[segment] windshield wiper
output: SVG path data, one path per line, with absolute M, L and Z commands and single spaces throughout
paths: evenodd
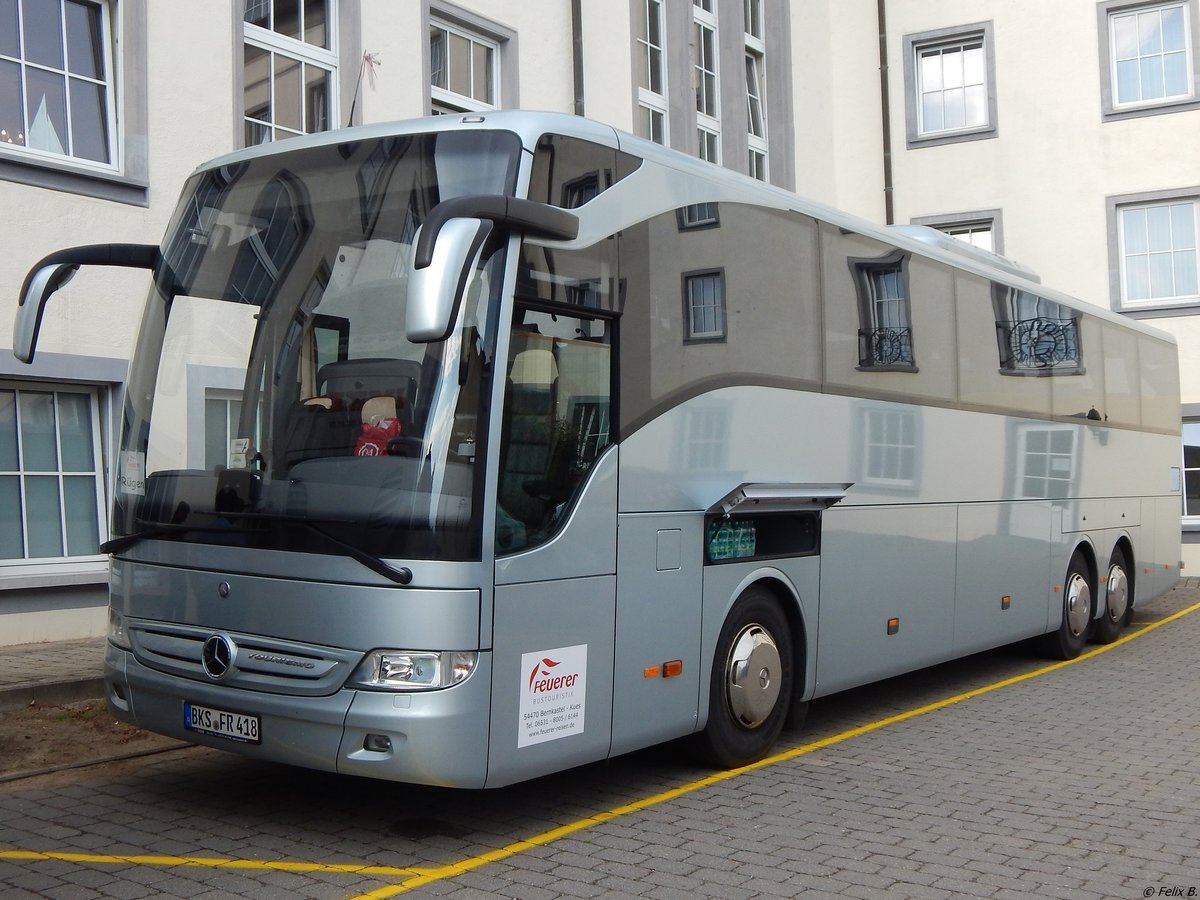
M 315 525 L 312 520 L 278 513 L 238 512 L 231 517 L 261 521 L 278 521 L 305 527 L 319 535 L 340 551 L 340 555 L 350 558 L 389 580 L 402 585 L 408 585 L 412 580 L 412 571 L 407 567 L 394 567 L 380 558 L 335 537 Z M 186 532 L 219 533 L 248 533 L 251 529 L 234 526 L 203 526 L 169 523 L 159 523 L 148 528 L 104 542 L 99 549 L 101 553 L 108 554 L 118 553 L 144 540 Z M 354 524 L 351 520 L 328 519 L 319 521 L 341 524 Z M 225 513 L 192 511 L 194 515 L 226 516 Z
M 240 518 L 246 518 L 258 520 L 279 521 L 305 527 L 319 535 L 341 551 L 341 555 L 351 558 L 380 575 L 402 585 L 408 585 L 412 579 L 412 571 L 407 567 L 394 567 L 380 558 L 333 536 L 317 526 L 312 519 L 297 517 L 279 513 L 242 512 L 235 515 Z M 344 519 L 319 519 L 315 521 L 346 525 L 357 524 L 354 520 Z
M 142 530 L 108 540 L 99 546 L 99 552 L 103 554 L 116 554 L 144 540 L 187 532 L 224 533 L 234 532 L 245 533 L 247 529 L 228 526 L 219 527 L 215 526 L 204 526 L 170 523 L 159 523 Z

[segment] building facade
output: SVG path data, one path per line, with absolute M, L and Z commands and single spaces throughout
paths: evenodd
M 1200 137 L 1200 0 L 1129 2 L 1115 0 L 682 0 L 235 0 L 226 4 L 136 0 L 0 0 L 0 231 L 7 251 L 0 260 L 0 294 L 13 305 L 26 272 L 37 259 L 58 247 L 110 241 L 158 242 L 185 177 L 203 160 L 252 144 L 354 124 L 514 107 L 579 113 L 879 222 L 926 224 L 1019 260 L 1055 287 L 1131 316 L 1150 317 L 1180 340 L 1185 444 L 1185 560 L 1192 521 L 1200 530 L 1200 253 L 1200 165 L 1192 151 Z M 147 285 L 138 271 L 93 269 L 65 288 L 48 308 L 35 364 L 23 366 L 12 358 L 11 315 L 0 320 L 0 644 L 102 634 L 108 565 L 97 549 L 106 538 L 115 441 L 128 357 Z M 204 396 L 206 442 L 223 447 L 237 396 L 216 391 Z M 1048 477 L 1066 462 L 1047 452 Z

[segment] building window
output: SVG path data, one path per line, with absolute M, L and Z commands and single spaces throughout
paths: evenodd
M 745 57 L 748 115 L 748 171 L 751 176 L 759 180 L 767 181 L 767 144 L 766 117 L 762 86 L 764 82 L 764 57 L 762 53 L 753 51 L 748 45 Z M 747 41 L 752 40 L 747 33 Z
M 698 156 L 710 162 L 720 164 L 720 124 L 718 61 L 719 44 L 717 37 L 716 0 L 693 0 L 694 26 L 694 76 L 697 118 Z
M 204 467 L 210 471 L 225 467 L 236 468 L 245 468 L 250 460 L 250 455 L 261 443 L 261 410 L 256 411 L 252 434 L 244 434 L 239 431 L 243 405 L 241 391 L 211 389 L 205 392 L 204 405 Z
M 993 283 L 993 300 L 995 307 L 1001 373 L 1009 374 L 1081 374 L 1083 370 L 1079 340 L 1079 317 L 1077 312 L 1054 301 L 997 283 Z
M 1112 87 L 1115 107 L 1168 101 L 1189 98 L 1193 95 L 1187 7 L 1182 3 L 1115 11 L 1109 15 Z
M 858 292 L 861 324 L 859 335 L 859 366 L 863 368 L 911 370 L 915 368 L 909 312 L 906 271 L 907 254 L 897 252 L 881 258 L 868 260 L 854 259 L 849 260 Z
M 918 48 L 916 52 L 920 95 L 918 107 L 919 129 L 922 134 L 927 134 L 982 126 L 987 124 L 986 92 L 987 88 L 981 39 L 941 46 Z
M 976 248 L 996 254 L 1003 254 L 1002 212 L 999 208 L 974 210 L 941 215 L 915 217 L 911 219 L 912 224 L 927 226 Z
M 911 411 L 884 409 L 868 409 L 863 411 L 865 419 L 865 441 L 864 481 L 874 486 L 897 489 L 911 488 L 915 485 L 917 453 L 917 418 Z
M 1101 91 L 1103 112 L 1106 118 L 1121 118 L 1151 115 L 1200 107 L 1200 67 L 1195 54 L 1198 37 L 1198 0 L 1181 0 L 1169 3 L 1132 3 L 1128 0 L 1108 0 L 1099 5 L 1099 40 L 1101 56 Z
M 724 274 L 722 270 L 700 272 L 683 275 L 684 295 L 684 313 L 686 326 L 685 343 L 725 340 L 726 334 L 726 314 L 724 290 Z
M 1183 516 L 1191 521 L 1191 525 L 1200 524 L 1200 420 L 1185 420 L 1182 427 L 1183 449 L 1183 473 L 1184 477 Z
M 994 93 L 992 87 L 994 68 L 992 52 L 990 22 L 961 28 L 905 37 L 906 106 L 909 144 L 937 143 L 993 137 L 996 133 Z
M 638 128 L 641 136 L 660 144 L 665 144 L 667 139 L 667 100 L 663 6 L 662 0 L 643 0 L 637 41 L 639 80 L 638 100 L 639 106 Z
M 436 114 L 492 109 L 498 107 L 499 63 L 499 46 L 497 42 L 442 21 L 433 20 L 430 27 L 430 63 L 431 111 Z
M 1055 499 L 1070 496 L 1075 479 L 1076 463 L 1076 434 L 1073 427 L 1029 427 L 1020 429 L 1018 440 L 1019 446 L 1018 457 L 1021 466 L 1019 497 L 1029 499 Z
M 763 0 L 745 0 L 744 9 L 744 31 L 748 37 L 761 41 L 764 37 L 764 17 Z
M 105 503 L 97 395 L 95 389 L 54 386 L 0 385 L 0 501 L 6 513 L 0 519 L 0 558 L 7 561 L 32 560 L 43 561 L 99 555 L 99 545 L 105 538 Z
M 714 227 L 719 226 L 719 206 L 715 201 L 696 204 L 691 204 L 677 209 L 677 220 L 679 230 L 684 230 Z
M 1192 195 L 1157 199 L 1153 202 L 1116 205 L 1114 209 L 1120 280 L 1119 309 L 1132 309 L 1200 304 L 1200 199 Z
M 245 126 L 244 141 L 249 146 L 297 135 L 319 132 L 335 127 L 337 58 L 333 32 L 333 0 L 252 0 L 246 3 L 244 18 L 243 110 Z
M 990 220 L 938 227 L 942 232 L 977 248 L 996 253 L 993 230 L 993 224 Z
M 93 168 L 116 169 L 116 106 L 114 97 L 112 8 L 109 2 L 77 2 L 73 0 L 47 0 L 37 3 L 0 2 L 0 145 L 5 151 L 52 159 L 68 158 Z
M 689 404 L 686 408 L 686 415 L 681 454 L 687 471 L 718 471 L 727 469 L 731 434 L 731 411 L 725 406 L 697 407 Z

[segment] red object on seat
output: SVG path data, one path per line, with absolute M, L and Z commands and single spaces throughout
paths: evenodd
M 377 418 L 372 421 L 363 423 L 360 435 L 357 439 L 353 451 L 355 456 L 366 457 L 382 456 L 387 455 L 387 444 L 390 439 L 400 436 L 401 432 L 401 424 L 398 418 Z

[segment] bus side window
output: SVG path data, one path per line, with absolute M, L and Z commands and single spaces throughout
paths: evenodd
M 597 457 L 611 441 L 609 422 L 611 383 L 610 330 L 606 321 L 518 309 L 509 351 L 501 438 L 497 525 L 497 549 L 506 553 L 542 543 L 557 530 Z

